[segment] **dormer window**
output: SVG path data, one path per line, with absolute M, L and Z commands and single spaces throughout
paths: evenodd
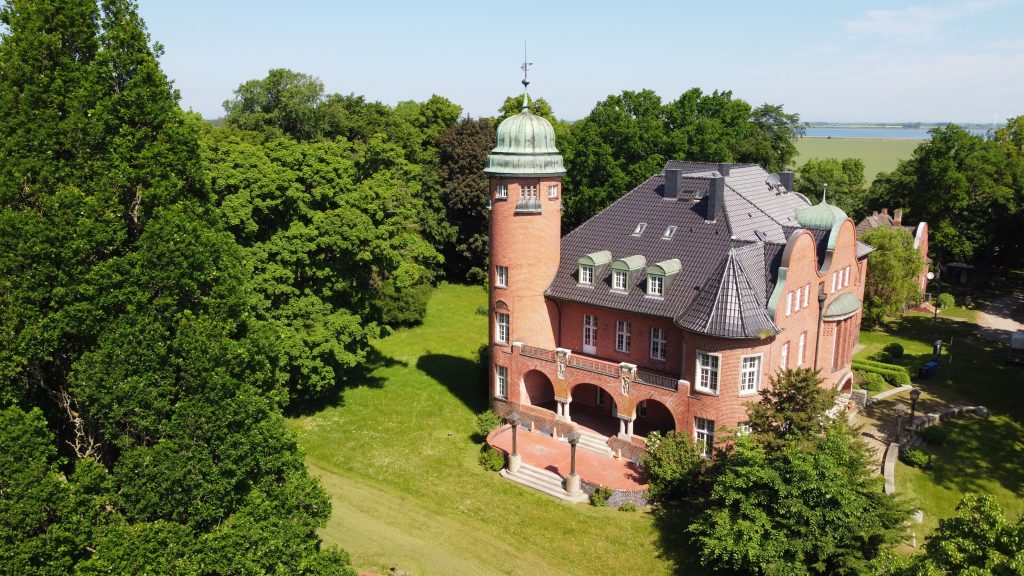
M 498 184 L 496 188 L 495 197 L 497 199 L 507 199 L 508 195 L 508 188 L 507 184 Z
M 591 265 L 587 265 L 581 264 L 579 267 L 579 272 L 578 283 L 581 285 L 593 285 L 594 267 Z
M 610 251 L 599 251 L 582 256 L 578 261 L 578 276 L 577 281 L 579 286 L 592 287 L 594 283 L 595 276 L 603 277 L 605 266 L 612 261 L 612 255 Z
M 623 270 L 613 270 L 612 277 L 612 289 L 618 291 L 624 291 L 627 289 L 628 275 L 627 271 Z
M 658 275 L 648 274 L 647 291 L 647 296 L 664 297 L 664 278 Z
M 643 222 L 639 222 L 636 226 L 632 234 L 632 235 L 637 237 L 641 235 L 647 227 L 647 223 Z
M 663 234 L 662 239 L 668 240 L 672 239 L 677 230 L 677 226 L 671 225 L 673 226 L 668 226 Z
M 663 298 L 669 287 L 670 283 L 675 277 L 681 269 L 681 263 L 679 259 L 670 259 L 655 264 L 647 268 L 647 287 L 646 296 L 654 298 Z

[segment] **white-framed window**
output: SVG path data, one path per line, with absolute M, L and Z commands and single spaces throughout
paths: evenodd
M 833 272 L 831 279 L 831 288 L 830 292 L 835 292 L 837 288 L 838 278 L 838 272 Z
M 702 454 L 707 457 L 711 456 L 714 443 L 714 421 L 698 417 L 694 417 L 694 436 L 697 443 L 700 447 Z
M 521 186 L 520 191 L 520 198 L 524 200 L 530 200 L 535 201 L 538 199 L 537 190 L 537 186 L 534 184 L 530 185 L 525 185 Z
M 509 315 L 506 313 L 496 312 L 496 342 L 501 343 L 508 343 L 509 339 Z
M 748 394 L 758 392 L 761 370 L 761 355 L 753 355 L 751 356 L 745 356 L 741 358 L 739 390 L 740 394 Z
M 589 265 L 579 265 L 579 284 L 584 285 L 593 285 L 594 267 Z
M 663 276 L 650 274 L 649 273 L 647 283 L 647 294 L 650 296 L 663 297 L 664 293 L 664 280 Z
M 550 185 L 548 191 L 548 195 L 549 199 L 557 199 L 558 197 L 558 186 L 556 185 Z
M 500 199 L 508 199 L 508 188 L 507 184 L 498 184 L 496 188 L 495 198 Z
M 500 266 L 496 266 L 496 276 L 495 283 L 496 287 L 501 287 L 503 288 L 508 286 L 508 269 L 506 266 L 502 266 L 498 265 Z
M 496 396 L 504 399 L 508 399 L 508 371 L 507 367 L 497 365 L 495 366 L 496 376 Z
M 798 367 L 802 367 L 804 364 L 804 360 L 806 345 L 806 337 L 808 333 L 804 332 L 800 335 L 798 344 L 797 365 Z
M 621 320 L 616 322 L 616 351 L 623 353 L 629 353 L 631 348 L 631 322 Z
M 584 316 L 583 331 L 583 348 L 585 353 L 592 354 L 596 353 L 597 333 L 597 321 L 596 316 L 585 314 Z
M 753 431 L 749 421 L 748 421 L 738 423 L 737 428 L 737 436 L 744 436 L 749 434 Z
M 808 307 L 809 297 L 809 284 L 804 286 L 803 291 L 802 304 L 802 308 Z
M 666 229 L 662 237 L 664 239 L 672 239 L 677 230 L 677 226 L 671 225 L 666 228 Z
M 850 266 L 846 266 L 844 270 L 844 276 L 843 285 L 844 287 L 849 286 Z
M 651 330 L 650 353 L 650 358 L 657 360 L 666 360 L 667 341 L 666 330 L 662 328 L 652 327 Z
M 598 387 L 596 389 L 595 406 L 605 406 L 605 394 L 604 390 Z
M 788 368 L 789 350 L 790 344 L 787 340 L 782 346 L 780 354 L 780 369 L 784 370 Z
M 612 273 L 612 290 L 625 291 L 627 288 L 627 271 L 615 270 Z
M 786 312 L 786 316 L 791 315 L 793 310 L 793 292 L 787 292 Z
M 639 222 L 636 226 L 633 232 L 633 236 L 641 236 L 645 229 L 646 229 L 647 223 L 643 222 Z
M 696 354 L 696 368 L 697 374 L 695 380 L 697 389 L 708 392 L 714 393 L 718 393 L 718 385 L 719 365 L 720 357 L 714 354 L 698 351 Z

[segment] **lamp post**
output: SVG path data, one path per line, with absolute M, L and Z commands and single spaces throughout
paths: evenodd
M 937 321 L 938 308 L 937 295 L 933 294 L 932 298 L 933 312 L 933 324 Z M 935 275 L 933 272 L 929 271 L 926 276 L 927 280 L 930 282 L 935 279 Z M 934 290 L 934 285 L 932 285 L 932 290 Z
M 905 414 L 906 414 L 907 408 L 903 403 L 897 403 L 895 407 L 896 417 L 896 441 L 898 445 L 901 445 L 902 419 Z
M 910 393 L 911 401 L 910 423 L 913 431 L 914 416 L 917 402 L 921 394 L 921 390 L 917 388 L 913 388 Z
M 819 310 L 818 321 L 818 328 L 815 343 L 814 360 L 813 365 L 816 372 L 818 369 L 818 361 L 820 342 L 822 338 L 822 329 L 824 320 L 823 313 L 825 302 L 828 296 L 825 291 L 824 287 L 824 283 L 819 283 L 817 298 Z
M 514 411 L 507 416 L 507 420 L 511 426 L 512 432 L 512 450 L 509 457 L 508 472 L 514 474 L 521 468 L 521 457 L 518 452 L 517 447 L 517 429 L 521 419 L 520 415 Z
M 570 474 L 566 477 L 565 484 L 566 491 L 569 495 L 574 496 L 580 494 L 580 480 L 579 476 L 576 472 L 576 451 L 577 445 L 580 439 L 581 435 L 578 430 L 573 429 L 567 436 L 567 440 L 570 445 L 571 451 Z

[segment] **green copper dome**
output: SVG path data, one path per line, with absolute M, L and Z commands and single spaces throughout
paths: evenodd
M 848 217 L 846 213 L 838 207 L 827 203 L 823 200 L 819 204 L 798 210 L 797 215 L 798 224 L 803 228 L 810 229 L 830 231 L 828 249 L 834 248 L 837 240 L 840 226 Z
M 531 114 L 526 107 L 526 97 L 522 113 L 506 118 L 497 128 L 496 146 L 488 157 L 484 172 L 490 175 L 513 175 L 517 176 L 536 175 L 565 175 L 563 160 L 556 147 L 554 130 L 550 123 L 542 117 Z

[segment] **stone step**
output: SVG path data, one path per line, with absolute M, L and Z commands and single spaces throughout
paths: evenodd
M 581 436 L 578 447 L 601 455 L 612 457 L 614 453 L 607 444 L 608 438 L 604 436 L 588 431 L 580 429 Z
M 550 471 L 523 463 L 514 475 L 504 468 L 500 473 L 503 477 L 519 484 L 533 489 L 564 501 L 575 503 L 587 501 L 588 497 L 584 492 L 572 497 L 564 490 L 562 477 Z
M 848 394 L 837 394 L 833 407 L 826 411 L 828 417 L 833 419 L 845 411 L 852 395 L 847 393 Z

